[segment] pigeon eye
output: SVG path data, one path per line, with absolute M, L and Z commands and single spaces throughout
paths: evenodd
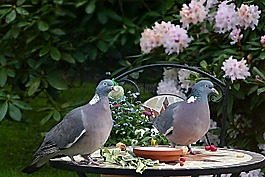
M 108 84 L 105 82 L 103 82 L 103 86 L 106 86 Z
M 205 85 L 206 88 L 208 88 L 208 85 Z

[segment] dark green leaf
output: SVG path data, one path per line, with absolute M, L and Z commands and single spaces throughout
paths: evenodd
M 29 90 L 28 91 L 28 95 L 31 96 L 37 91 L 39 87 L 41 82 L 40 78 L 35 78 L 34 80 L 30 82 Z
M 18 14 L 23 15 L 29 15 L 29 12 L 25 9 L 21 7 L 17 7 L 16 10 Z
M 253 66 L 253 70 L 264 80 L 265 80 L 265 76 L 258 68 L 254 67 Z
M 17 11 L 13 10 L 7 14 L 5 19 L 6 23 L 10 23 L 16 19 L 16 12 Z
M 1 105 L 0 112 L 0 121 L 3 120 L 3 119 L 5 116 L 7 112 L 8 108 L 8 104 L 9 103 L 5 102 Z
M 63 4 L 63 0 L 54 0 L 52 1 L 56 4 L 62 5 Z
M 208 65 L 206 61 L 204 60 L 200 62 L 200 66 L 204 69 L 206 69 Z
M 60 70 L 55 70 L 57 71 L 50 72 L 47 76 L 47 80 L 50 85 L 56 89 L 61 90 L 65 90 L 67 89 L 67 85 L 63 79 L 64 72 Z
M 53 59 L 57 61 L 59 61 L 61 58 L 61 54 L 59 50 L 55 47 L 51 47 L 50 50 L 50 55 L 52 58 Z
M 234 84 L 233 82 L 233 88 L 234 86 L 235 90 L 238 90 L 236 91 L 240 90 L 240 83 L 239 82 L 235 82 Z
M 92 14 L 94 11 L 96 7 L 96 6 L 95 2 L 91 1 L 87 4 L 87 5 L 85 9 L 86 13 L 88 14 Z
M 107 22 L 108 18 L 106 11 L 107 10 L 102 10 L 104 11 L 99 11 L 97 14 L 98 21 L 102 24 L 105 24 Z
M 34 40 L 38 35 L 38 33 L 33 33 L 35 34 L 31 34 L 26 40 L 26 44 L 28 44 Z
M 109 17 L 117 21 L 121 21 L 122 17 L 118 15 L 115 11 L 109 10 L 107 10 L 107 13 Z
M 265 59 L 265 52 L 261 52 L 259 56 L 260 59 L 263 60 Z
M 54 120 L 59 121 L 61 120 L 61 114 L 57 111 L 56 110 L 53 112 L 53 116 Z
M 7 71 L 7 75 L 10 77 L 15 77 L 15 70 L 9 68 L 5 71 Z
M 19 22 L 17 25 L 18 28 L 25 27 L 25 26 L 29 26 L 31 23 L 30 22 L 22 21 L 23 22 Z
M 51 34 L 52 33 L 56 35 L 65 35 L 65 33 L 62 29 L 58 28 L 51 30 Z
M 247 44 L 248 44 L 259 47 L 261 46 L 260 42 L 247 42 Z
M 109 46 L 106 42 L 102 41 L 99 41 L 97 44 L 98 49 L 105 53 L 105 51 L 106 53 L 109 48 Z
M 0 87 L 2 87 L 6 84 L 7 78 L 7 76 L 6 69 L 1 68 L 0 71 Z
M 79 0 L 81 1 L 76 1 L 75 7 L 77 7 L 77 8 L 84 5 L 85 3 L 86 5 L 87 0 Z
M 43 120 L 40 121 L 40 125 L 43 125 L 47 123 L 49 119 L 53 116 L 53 111 L 50 111 L 48 115 L 41 119 Z
M 7 65 L 6 64 L 6 59 L 4 55 L 0 53 L 0 64 L 3 66 Z
M 247 49 L 253 51 L 261 50 L 261 48 L 257 47 L 251 47 Z
M 4 9 L 0 9 L 0 16 L 1 14 L 0 18 L 4 16 L 9 12 L 12 10 L 10 8 L 6 8 Z
M 47 31 L 49 29 L 49 25 L 45 22 L 43 21 L 39 21 L 38 24 L 38 29 L 41 31 Z
M 20 96 L 18 95 L 10 95 L 10 98 L 13 100 L 20 99 Z
M 264 92 L 265 92 L 265 87 L 261 87 L 263 88 L 259 88 L 257 91 L 257 95 L 259 95 Z
M 14 104 L 10 103 L 9 104 L 8 111 L 9 115 L 13 120 L 20 121 L 22 117 L 22 115 L 20 109 L 15 106 Z
M 18 107 L 18 108 L 26 110 L 32 110 L 32 107 L 28 104 L 22 101 L 18 100 L 12 100 L 12 103 Z
M 50 52 L 51 48 L 51 46 L 47 45 L 49 46 L 46 46 L 42 47 L 40 51 L 39 52 L 39 57 L 41 57 L 45 55 L 49 52 Z
M 226 54 L 228 54 L 237 55 L 237 51 L 232 49 L 226 49 L 224 50 Z
M 77 52 L 74 53 L 73 56 L 75 59 L 77 61 L 81 63 L 83 63 L 86 59 L 85 55 L 82 53 L 77 51 Z
M 25 1 L 26 0 L 17 0 L 16 4 L 17 6 L 21 6 Z
M 259 87 L 258 85 L 253 85 L 255 86 L 252 86 L 248 93 L 248 95 L 249 95 L 255 92 Z
M 98 51 L 97 53 L 97 48 L 93 46 L 92 45 L 89 49 L 88 55 L 91 60 L 95 60 L 97 56 Z
M 12 29 L 8 32 L 12 32 L 10 33 L 11 35 L 14 39 L 18 38 L 18 37 L 20 33 L 20 28 L 16 27 Z
M 62 59 L 68 62 L 69 63 L 74 64 L 75 62 L 75 60 L 72 55 L 63 53 L 62 55 Z

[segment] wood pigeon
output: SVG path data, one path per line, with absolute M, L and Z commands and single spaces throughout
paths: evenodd
M 210 114 L 208 102 L 208 94 L 213 93 L 218 94 L 217 90 L 214 87 L 213 82 L 206 80 L 202 80 L 195 84 L 192 89 L 191 93 L 187 100 L 173 103 L 168 106 L 164 111 L 153 120 L 153 123 L 156 129 L 162 133 L 169 140 L 172 147 L 174 147 L 177 145 L 187 145 L 190 153 L 195 153 L 191 148 L 190 144 L 196 142 L 200 139 L 206 134 L 209 129 L 210 125 Z
M 62 121 L 52 128 L 46 135 L 43 142 L 39 148 L 33 156 L 33 160 L 31 164 L 22 170 L 23 173 L 31 173 L 36 171 L 44 165 L 48 160 L 57 156 L 66 155 L 71 158 L 72 162 L 76 163 L 73 157 L 74 156 L 79 154 L 83 157 L 89 162 L 93 162 L 89 155 L 99 149 L 107 140 L 109 136 L 112 129 L 113 123 L 111 112 L 109 105 L 108 95 L 110 91 L 114 89 L 114 85 L 113 81 L 107 79 L 101 81 L 96 88 L 96 92 L 92 100 L 88 103 L 80 107 L 74 109 L 67 114 Z

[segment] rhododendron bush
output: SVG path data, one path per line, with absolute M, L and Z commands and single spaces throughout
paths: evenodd
M 140 37 L 140 46 L 142 53 L 141 59 L 152 63 L 158 61 L 194 66 L 199 68 L 209 73 L 222 80 L 229 76 L 230 80 L 230 93 L 229 98 L 226 143 L 229 146 L 237 147 L 259 151 L 264 151 L 265 112 L 265 50 L 265 14 L 265 3 L 260 1 L 233 1 L 203 0 L 192 0 L 187 1 L 183 4 L 174 4 L 173 7 L 177 10 L 166 15 L 143 29 Z M 196 80 L 199 80 L 202 76 L 184 69 L 171 69 L 165 68 L 163 77 L 157 88 L 157 94 L 163 94 L 168 93 L 177 95 L 183 97 Z M 215 113 L 212 118 L 218 122 L 222 109 L 221 102 L 219 105 L 213 104 L 212 109 Z

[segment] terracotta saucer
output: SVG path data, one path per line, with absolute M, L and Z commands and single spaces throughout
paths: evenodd
M 158 160 L 161 162 L 170 162 L 179 160 L 180 156 L 183 155 L 184 155 L 183 149 L 178 149 L 169 147 L 161 146 L 150 146 L 146 147 L 135 147 L 134 146 L 133 151 L 136 155 L 137 156 L 145 158 L 148 158 L 154 160 Z

